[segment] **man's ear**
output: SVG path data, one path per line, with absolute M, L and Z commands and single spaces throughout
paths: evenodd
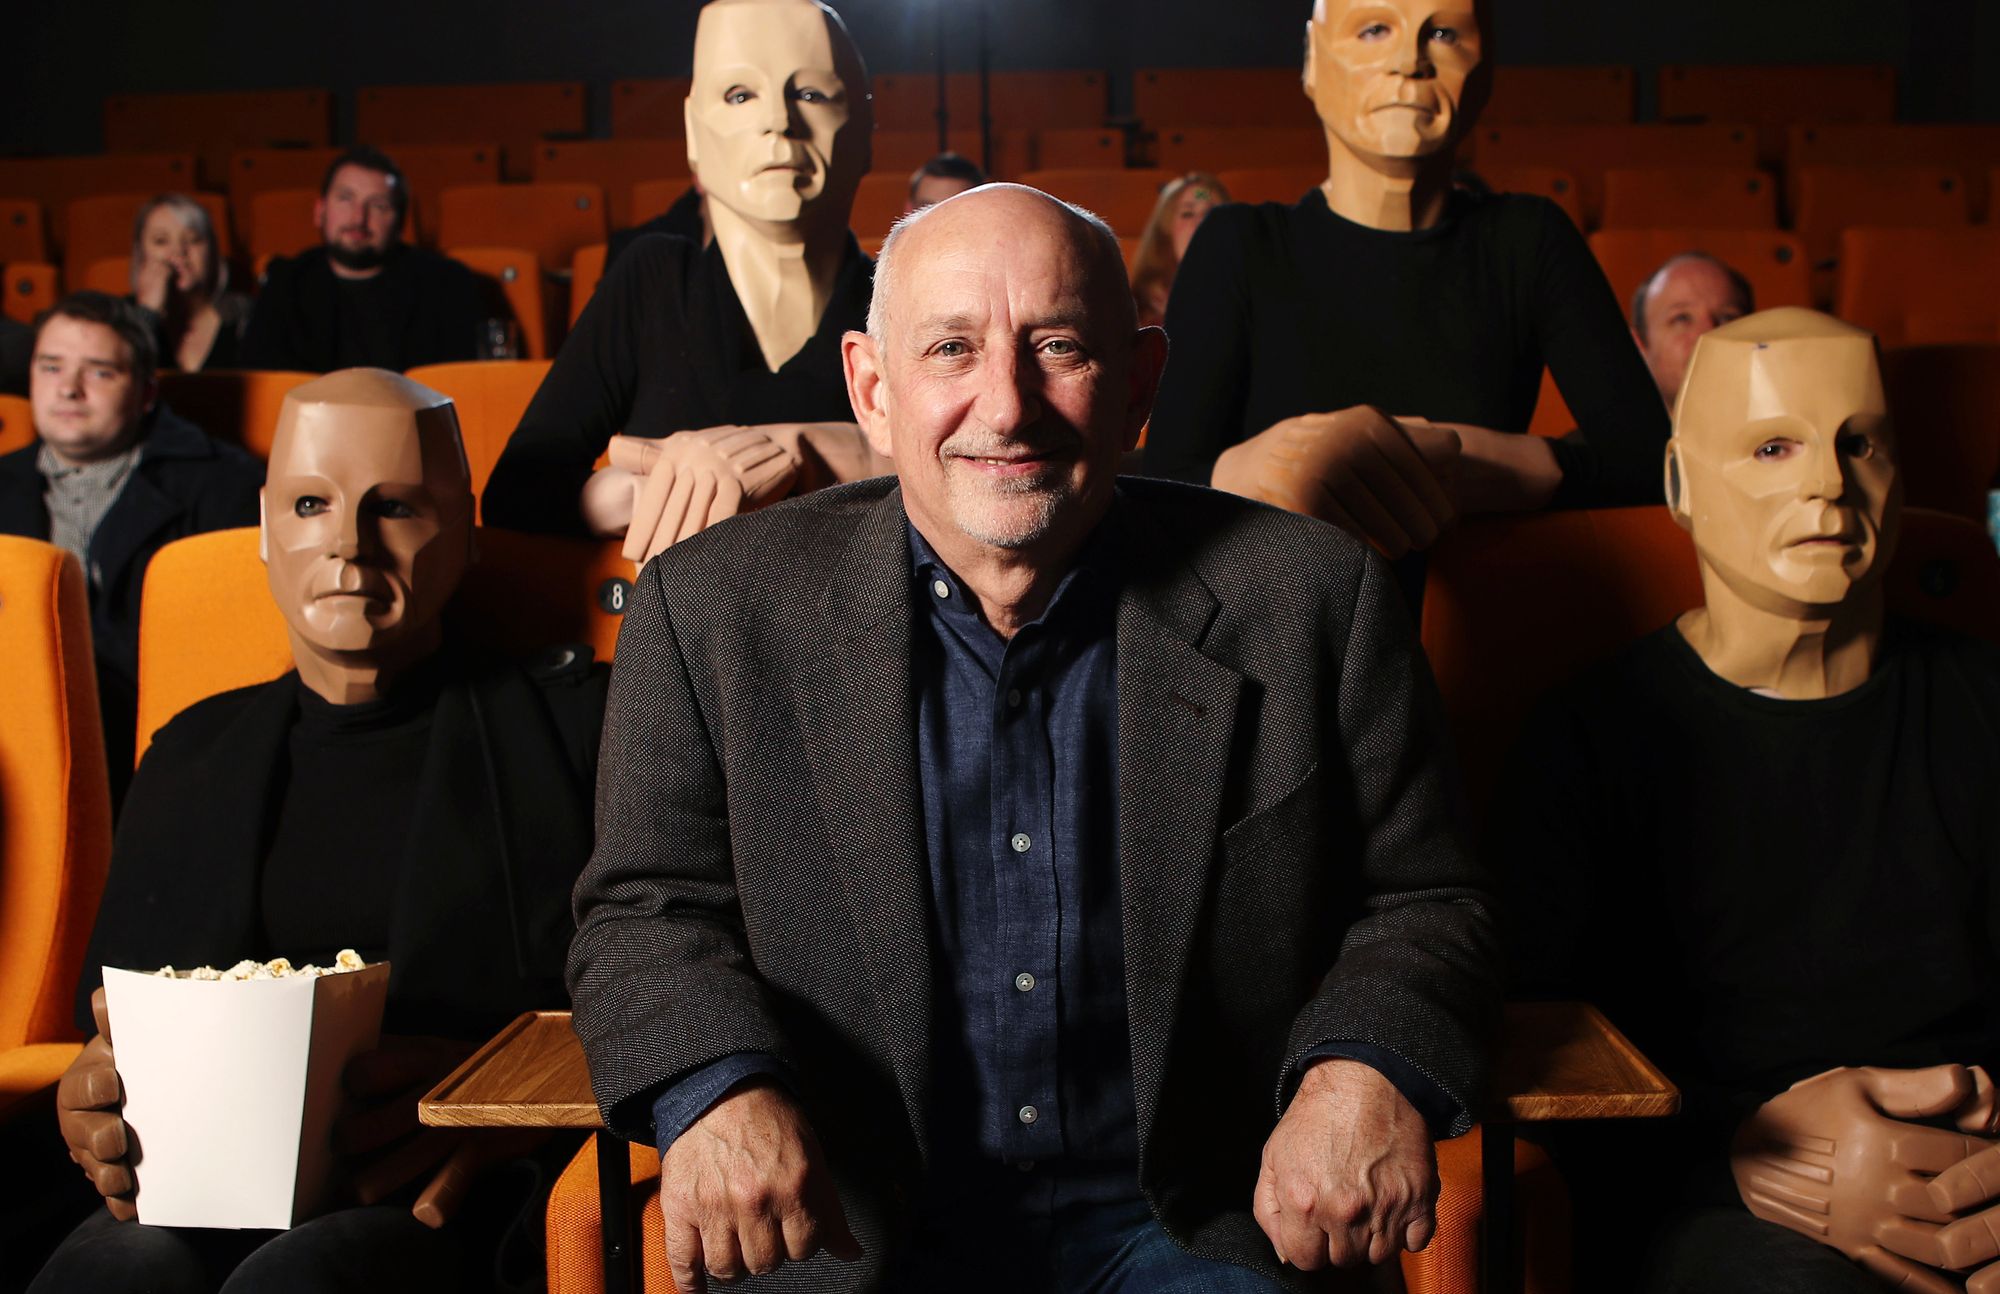
M 1123 449 L 1128 452 L 1135 449 L 1153 411 L 1159 384 L 1169 352 L 1169 341 L 1163 329 L 1150 326 L 1140 329 L 1136 335 L 1128 380 L 1128 405 L 1123 433 Z
M 1692 511 L 1687 478 L 1682 458 L 1679 437 L 1672 437 L 1665 448 L 1663 467 L 1663 480 L 1665 501 L 1676 521 L 1684 530 L 1691 527 Z
M 259 560 L 268 564 L 268 528 L 266 515 L 267 501 L 267 492 L 265 487 L 259 487 Z
M 842 338 L 842 354 L 844 374 L 853 412 L 873 452 L 885 458 L 893 458 L 893 452 L 882 360 L 873 340 L 866 332 L 847 331 Z

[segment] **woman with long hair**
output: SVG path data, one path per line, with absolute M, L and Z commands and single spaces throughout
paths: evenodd
M 227 291 L 228 272 L 207 208 L 184 194 L 164 194 L 144 204 L 135 220 L 131 261 L 131 299 L 146 312 L 156 334 L 161 366 L 187 372 L 236 366 L 240 342 L 251 309 L 248 296 Z
M 1216 176 L 1202 172 L 1190 172 L 1166 184 L 1140 239 L 1130 279 L 1141 326 L 1163 324 L 1169 294 L 1183 255 L 1198 226 L 1212 208 L 1231 200 Z

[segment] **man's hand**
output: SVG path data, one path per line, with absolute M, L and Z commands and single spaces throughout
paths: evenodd
M 495 1142 L 482 1145 L 466 1136 L 420 1126 L 416 1102 L 471 1052 L 471 1045 L 454 1040 L 390 1035 L 382 1038 L 377 1048 L 352 1058 L 342 1078 L 351 1103 L 335 1124 L 335 1147 L 352 1162 L 352 1180 L 356 1198 L 363 1204 L 374 1204 L 423 1174 L 437 1169 L 437 1175 L 412 1211 L 431 1226 L 441 1225 L 470 1179 L 491 1157 L 482 1152 L 500 1149 Z M 481 1147 L 454 1156 L 467 1145 Z
M 127 1160 L 128 1134 L 118 1110 L 122 1102 L 122 1084 L 115 1068 L 104 989 L 95 989 L 90 1002 L 98 1031 L 61 1077 L 56 1094 L 58 1123 L 71 1157 L 89 1177 L 114 1217 L 123 1221 L 136 1218 L 135 1183 Z
M 1265 1145 L 1252 1211 L 1282 1261 L 1304 1270 L 1389 1261 L 1399 1250 L 1420 1251 L 1434 1234 L 1438 1180 L 1432 1141 L 1423 1119 L 1395 1087 L 1374 1068 L 1355 1061 L 1336 1059 L 1317 1062 L 1307 1071 L 1287 1111 Z
M 1332 522 L 1373 544 L 1391 559 L 1429 547 L 1457 514 L 1445 487 L 1458 455 L 1458 436 L 1446 427 L 1418 422 L 1408 428 L 1368 405 L 1330 413 L 1303 415 L 1285 420 L 1222 453 L 1211 475 L 1214 487 Z
M 784 496 L 797 478 L 800 462 L 796 436 L 789 447 L 760 427 L 727 426 L 675 433 L 663 440 L 614 436 L 608 449 L 612 468 L 629 474 L 634 488 L 625 533 L 624 557 L 641 565 L 671 545 L 739 512 L 753 510 Z M 607 508 L 592 519 L 591 488 L 586 486 L 586 516 L 596 531 L 606 533 Z
M 1738 1130 L 1730 1156 L 1740 1194 L 1751 1213 L 1835 1248 L 1900 1289 L 1918 1294 L 1956 1294 L 1958 1286 L 1929 1268 L 1949 1265 L 1943 1241 L 1953 1211 L 1943 1206 L 1931 1178 L 1946 1179 L 1945 1198 L 1955 1198 L 1952 1171 L 1973 1160 L 1986 1141 L 1911 1121 L 1985 1109 L 1990 1120 L 1991 1096 L 1981 1097 L 1975 1072 L 1956 1064 L 1917 1070 L 1840 1068 L 1806 1079 L 1767 1102 Z M 1953 1237 L 1962 1254 L 1977 1253 L 1976 1226 Z M 2000 1288 L 1996 1283 L 1977 1288 L 1984 1294 Z
M 686 1294 L 705 1290 L 708 1276 L 725 1281 L 776 1270 L 786 1261 L 805 1261 L 823 1248 L 836 1258 L 851 1260 L 860 1256 L 814 1133 L 795 1104 L 774 1084 L 756 1080 L 725 1095 L 666 1149 L 661 1168 L 661 1198 L 666 1252 L 676 1288 Z
M 169 260 L 149 257 L 142 261 L 133 277 L 134 298 L 139 305 L 157 314 L 166 314 L 170 297 L 178 284 L 179 268 Z

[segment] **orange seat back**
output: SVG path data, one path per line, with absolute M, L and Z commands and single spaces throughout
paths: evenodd
M 9 394 L 0 394 L 0 454 L 9 453 L 33 443 L 36 436 L 31 402 L 26 398 Z
M 1777 184 L 1768 174 L 1754 167 L 1613 167 L 1604 172 L 1604 204 L 1599 222 L 1602 228 L 1644 228 L 1685 225 L 1775 230 L 1778 225 Z
M 67 242 L 66 212 L 73 201 L 98 194 L 192 192 L 196 186 L 194 157 L 186 152 L 107 155 L 103 156 L 29 158 L 0 158 L 0 195 L 38 200 L 53 222 L 51 252 L 59 259 Z
M 234 150 L 270 145 L 323 146 L 331 141 L 332 98 L 324 89 L 296 89 L 217 93 L 122 94 L 106 98 L 103 109 L 105 151 L 113 153 L 174 149 L 196 144 L 200 180 L 206 187 L 221 188 L 226 182 Z
M 0 714 L 0 882 L 0 1049 L 77 1039 L 72 1014 L 75 988 L 108 865 L 111 833 L 108 781 L 90 638 L 88 600 L 80 567 L 67 551 L 35 540 L 0 536 Z
M 1886 166 L 1817 165 L 1801 167 L 1793 176 L 1794 224 L 1816 266 L 1837 257 L 1840 233 L 1848 227 L 1910 227 L 1947 228 L 1966 225 L 1971 221 L 1970 191 L 1962 170 L 1950 167 L 1906 165 Z
M 1892 613 L 2000 644 L 2000 555 L 1982 523 L 1928 508 L 1906 507 L 1903 513 L 1897 551 L 1886 578 L 1886 601 Z
M 138 212 L 155 194 L 135 192 L 100 194 L 71 201 L 66 213 L 65 271 L 71 284 L 81 283 L 84 271 L 96 260 L 114 257 L 130 257 L 133 245 L 134 223 Z M 203 193 L 187 194 L 203 205 L 215 229 L 221 255 L 226 259 L 232 251 L 225 200 L 215 194 Z M 120 295 L 129 290 L 129 285 L 118 288 Z
M 1821 165 L 1854 166 L 1919 166 L 1951 169 L 1965 176 L 1974 219 L 1983 218 L 1989 209 L 1988 171 L 2000 163 L 2000 124 L 1835 124 L 1795 125 L 1786 132 L 1785 160 L 1795 210 L 1798 202 L 1797 184 L 1806 167 Z
M 586 88 L 581 82 L 529 82 L 493 84 L 378 86 L 361 87 L 355 98 L 355 138 L 375 144 L 400 162 L 402 145 L 466 145 L 500 141 L 505 179 L 527 180 L 535 147 L 547 138 L 586 136 L 589 127 Z
M 1895 426 L 1898 468 L 1903 480 L 1907 504 L 1934 509 L 1983 523 L 1987 515 L 1987 492 L 2000 485 L 2000 341 L 1981 343 L 1905 347 L 1886 351 L 1882 357 L 1884 387 Z
M 1755 131 L 1743 125 L 1642 125 L 1510 125 L 1480 126 L 1470 136 L 1474 159 L 1480 172 L 1523 166 L 1553 167 L 1568 171 L 1577 181 L 1586 228 L 1596 228 L 1603 209 L 1603 177 L 1606 170 L 1621 167 L 1753 167 L 1758 163 Z
M 1884 347 L 1950 342 L 2000 340 L 2000 227 L 1967 226 L 1947 229 L 1851 228 L 1842 231 L 1836 315 L 1875 333 Z
M 863 176 L 857 190 L 849 221 L 850 230 L 859 238 L 885 239 L 893 223 L 903 215 L 909 199 L 909 176 L 907 172 L 874 171 Z
M 131 260 L 127 254 L 94 259 L 78 274 L 68 275 L 71 290 L 81 288 L 121 297 L 131 292 Z M 170 366 L 171 357 L 166 357 L 162 367 Z
M 1288 205 L 1295 204 L 1326 179 L 1326 167 L 1323 163 L 1225 169 L 1215 174 L 1228 191 L 1232 202 L 1243 203 L 1279 202 Z
M 1580 65 L 1542 66 L 1501 64 L 1494 67 L 1490 99 L 1480 114 L 1480 121 L 1493 125 L 1628 124 L 1635 116 L 1635 79 L 1630 68 L 1618 65 Z
M 316 187 L 261 190 L 248 201 L 251 214 L 250 254 L 260 269 L 273 257 L 293 257 L 320 245 L 323 239 L 313 216 L 321 195 Z
M 216 370 L 191 373 L 161 374 L 161 400 L 216 438 L 242 445 L 262 460 L 268 458 L 283 398 L 295 387 L 316 378 L 316 374 L 284 371 Z
M 568 319 L 572 328 L 593 294 L 604 272 L 608 250 L 606 244 L 594 244 L 578 250 L 571 264 L 571 274 Z
M 0 198 L 0 265 L 22 262 L 41 262 L 47 259 L 48 249 L 42 206 L 33 199 L 21 198 Z
M 596 184 L 603 194 L 611 230 L 630 228 L 647 217 L 635 214 L 630 202 L 631 187 L 641 180 L 689 177 L 690 171 L 683 137 L 654 139 L 579 140 L 541 143 L 533 152 L 533 178 L 536 183 L 577 182 Z
M 1204 126 L 1255 127 L 1282 126 L 1318 129 L 1314 106 L 1304 91 L 1299 63 L 1282 66 L 1252 67 L 1153 67 L 1136 69 L 1132 79 L 1133 112 L 1147 128 L 1161 132 L 1172 128 Z
M 316 198 L 327 169 L 341 151 L 330 147 L 310 148 L 253 148 L 236 150 L 229 159 L 227 188 L 230 210 L 238 240 L 254 256 L 269 252 L 260 252 L 253 201 L 262 193 L 277 190 L 309 190 Z
M 1660 69 L 1657 83 L 1660 119 L 1669 121 L 1745 123 L 1758 129 L 1760 161 L 1775 166 L 1785 154 L 1787 130 L 1797 123 L 1890 123 L 1896 116 L 1896 72 L 1891 65 L 1667 65 Z
M 573 182 L 452 186 L 441 194 L 436 241 L 442 247 L 517 247 L 532 253 L 541 265 L 568 266 L 578 248 L 606 241 L 608 233 L 603 193 L 597 184 Z
M 1098 70 L 991 71 L 987 85 L 987 107 L 995 132 L 1098 128 L 1105 124 L 1108 108 L 1107 81 Z M 872 78 L 876 127 L 881 131 L 929 132 L 935 153 L 939 86 L 935 73 L 884 73 Z M 945 105 L 954 134 L 963 130 L 976 139 L 980 130 L 980 84 L 977 72 L 952 72 L 945 79 Z M 965 156 L 977 158 L 978 149 L 954 148 Z M 874 165 L 879 168 L 886 166 L 878 153 Z
M 1020 183 L 1036 188 L 1097 214 L 1120 236 L 1141 236 L 1157 203 L 1162 186 L 1178 177 L 1172 172 L 1159 169 L 1036 170 L 1020 176 Z
M 690 179 L 670 178 L 637 182 L 631 188 L 630 205 L 635 225 L 644 224 L 662 215 L 686 194 L 692 183 Z
M 906 176 L 940 152 L 935 124 L 926 128 L 897 130 L 879 126 L 871 142 L 871 169 L 880 172 L 902 171 Z M 976 161 L 980 160 L 983 142 L 976 120 L 967 119 L 962 123 L 955 117 L 949 138 L 949 150 Z
M 549 359 L 471 361 L 421 366 L 409 370 L 405 376 L 450 397 L 456 406 L 475 497 L 481 496 L 493 467 L 550 368 Z
M 1324 179 L 1328 163 L 1324 131 L 1302 127 L 1178 127 L 1160 131 L 1154 146 L 1154 158 L 1159 168 L 1178 173 L 1199 170 L 1217 174 L 1230 168 L 1302 167 L 1318 171 L 1314 184 Z
M 1590 246 L 1622 306 L 1628 309 L 1634 292 L 1670 258 L 1683 252 L 1700 251 L 1713 255 L 1742 274 L 1751 285 L 1757 308 L 1812 305 L 1811 271 L 1805 249 L 1797 235 L 1780 231 L 1702 228 L 1608 229 L 1590 235 Z
M 500 319 L 503 328 L 510 324 L 515 331 L 519 357 L 531 360 L 545 359 L 552 351 L 548 340 L 549 322 L 540 260 L 528 249 L 500 246 L 446 246 L 445 253 L 464 264 L 483 280 L 490 319 Z
M 500 145 L 483 142 L 398 145 L 387 151 L 406 177 L 411 197 L 411 219 L 403 234 L 407 240 L 435 247 L 440 242 L 440 214 L 443 190 L 456 186 L 494 184 L 501 180 L 503 151 Z
M 4 282 L 4 308 L 0 313 L 21 323 L 32 323 L 40 313 L 53 306 L 57 298 L 58 270 L 53 264 L 22 262 L 6 265 Z
M 1122 168 L 1127 162 L 1127 139 L 1124 130 L 1099 127 L 1045 128 L 1034 132 L 996 132 L 996 148 L 1006 151 L 1003 140 L 1017 137 L 1029 152 L 1028 164 L 1020 166 L 1020 171 L 1039 169 Z M 1014 173 L 1006 170 L 1004 164 L 996 163 L 995 176 Z M 975 153 L 971 160 L 979 161 Z
M 1531 194 L 1551 199 L 1581 229 L 1584 221 L 1580 188 L 1571 173 L 1558 167 L 1523 165 L 1482 165 L 1477 172 L 1494 191 Z
M 194 535 L 162 547 L 148 569 L 142 595 L 139 648 L 138 747 L 141 756 L 160 727 L 189 705 L 220 692 L 267 681 L 292 668 L 285 621 L 269 594 L 256 527 Z M 588 542 L 481 528 L 474 533 L 478 556 L 447 611 L 448 622 L 462 639 L 504 653 L 523 656 L 560 642 L 588 642 L 599 660 L 611 660 L 635 568 L 620 556 L 618 541 Z
M 611 135 L 616 139 L 631 138 L 685 140 L 685 101 L 691 89 L 691 79 L 687 77 L 622 79 L 611 82 Z

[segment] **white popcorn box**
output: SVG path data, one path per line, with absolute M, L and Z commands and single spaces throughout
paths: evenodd
M 334 1169 L 332 1125 L 343 1104 L 342 1070 L 351 1058 L 378 1045 L 390 966 L 382 961 L 349 973 L 230 982 L 165 977 L 144 972 L 103 968 L 115 1062 L 126 1094 L 122 1114 L 130 1132 L 139 1221 L 150 1225 L 237 1229 L 286 1229 L 313 1216 L 328 1192 Z

